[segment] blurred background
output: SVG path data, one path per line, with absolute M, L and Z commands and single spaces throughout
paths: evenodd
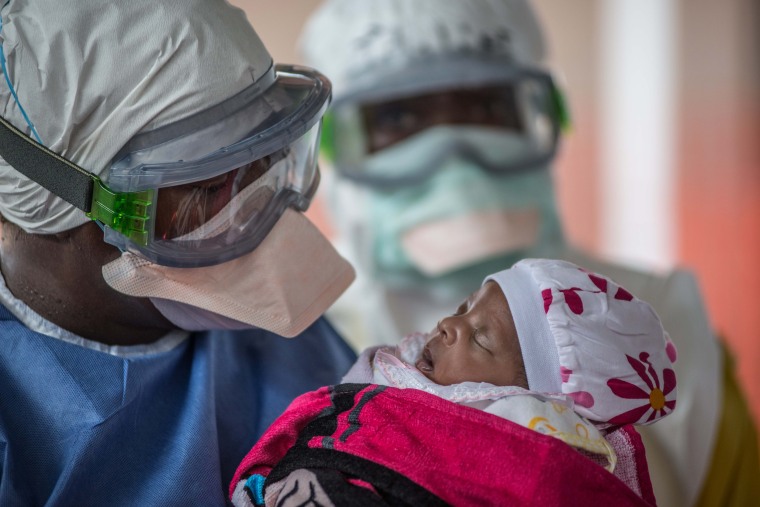
M 760 186 L 760 2 L 754 0 L 534 0 L 549 46 L 551 67 L 567 92 L 573 125 L 564 138 L 555 169 L 562 217 L 571 243 L 612 260 L 654 270 L 684 265 L 695 272 L 702 287 L 714 328 L 725 339 L 737 363 L 738 375 L 756 417 L 760 421 Z M 296 42 L 306 18 L 320 4 L 320 0 L 230 0 L 243 9 L 277 62 L 300 63 Z M 309 214 L 329 236 L 331 226 L 317 201 Z

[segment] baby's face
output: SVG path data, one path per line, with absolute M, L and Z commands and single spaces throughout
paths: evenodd
M 488 282 L 461 304 L 454 314 L 441 320 L 431 333 L 421 357 L 416 366 L 426 377 L 440 385 L 449 385 L 466 381 L 485 382 L 500 386 L 514 385 L 528 388 L 517 333 L 508 303 L 499 286 L 494 282 Z

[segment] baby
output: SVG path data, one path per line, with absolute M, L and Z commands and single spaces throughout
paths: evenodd
M 324 466 L 314 465 L 312 452 L 330 450 L 330 468 L 340 469 L 341 476 L 356 479 L 351 495 L 368 493 L 386 497 L 399 480 L 385 481 L 385 474 L 396 471 L 414 480 L 404 495 L 422 494 L 415 486 L 448 503 L 462 504 L 462 494 L 483 504 L 515 497 L 514 487 L 534 503 L 538 495 L 552 494 L 544 482 L 526 494 L 526 483 L 547 472 L 545 463 L 518 482 L 514 465 L 530 469 L 529 462 L 540 458 L 517 453 L 514 463 L 487 471 L 498 485 L 475 497 L 467 485 L 468 468 L 461 463 L 450 473 L 464 491 L 454 495 L 449 481 L 444 488 L 419 468 L 433 465 L 439 478 L 452 458 L 443 453 L 440 460 L 430 460 L 431 449 L 451 446 L 454 428 L 480 425 L 454 456 L 459 462 L 476 453 L 473 466 L 482 480 L 484 458 L 502 437 L 493 427 L 508 433 L 501 449 L 516 449 L 528 439 L 531 454 L 549 448 L 558 471 L 564 461 L 579 478 L 589 465 L 612 472 L 636 494 L 630 502 L 653 500 L 640 441 L 629 425 L 653 423 L 675 409 L 676 385 L 674 370 L 675 350 L 653 309 L 610 280 L 564 261 L 529 259 L 486 278 L 483 285 L 429 333 L 408 335 L 397 347 L 377 347 L 365 350 L 339 386 L 329 389 L 299 408 L 299 398 L 265 435 L 241 465 L 232 486 L 232 500 L 238 505 L 270 504 L 286 496 L 299 498 L 298 485 L 309 484 L 308 496 L 315 492 L 326 503 L 341 497 L 335 481 L 324 477 Z M 426 453 L 407 467 L 380 451 L 396 434 L 410 454 L 422 444 Z M 362 477 L 364 466 L 336 465 L 336 451 L 383 465 L 384 471 Z M 459 405 L 459 409 L 440 404 L 439 420 L 445 436 L 429 436 L 434 402 L 422 393 Z M 596 504 L 613 485 L 601 475 L 601 484 L 590 490 L 587 483 L 574 497 L 581 505 L 581 494 L 595 494 L 584 499 Z M 500 419 L 504 419 L 555 440 L 536 440 Z M 272 475 L 273 458 L 284 458 L 284 469 Z M 588 469 L 589 481 L 597 480 L 594 469 Z M 304 452 L 283 447 L 284 440 Z M 403 389 L 397 392 L 381 386 Z

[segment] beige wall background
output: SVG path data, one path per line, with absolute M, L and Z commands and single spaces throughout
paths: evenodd
M 231 4 L 242 8 L 246 13 L 249 20 L 256 30 L 276 62 L 289 63 L 303 63 L 296 47 L 296 42 L 305 21 L 321 2 L 321 0 L 230 0 Z
M 760 285 L 760 103 L 760 2 L 753 0 L 661 0 L 671 2 L 676 16 L 669 26 L 672 33 L 670 50 L 675 50 L 674 138 L 671 144 L 674 154 L 671 170 L 675 183 L 671 216 L 662 217 L 673 222 L 675 230 L 674 264 L 693 269 L 701 283 L 714 327 L 723 336 L 736 360 L 740 380 L 758 419 L 760 414 L 760 304 L 755 293 Z M 570 241 L 592 252 L 603 252 L 605 212 L 602 183 L 604 169 L 601 155 L 605 147 L 603 86 L 606 69 L 602 55 L 610 34 L 601 27 L 611 2 L 636 2 L 640 0 L 533 0 L 549 42 L 551 66 L 560 77 L 568 96 L 573 122 L 572 132 L 565 136 L 555 169 L 559 203 Z M 295 44 L 306 18 L 320 4 L 320 0 L 232 0 L 243 9 L 277 62 L 302 63 Z M 312 216 L 329 233 L 329 226 L 317 205 Z M 646 39 L 649 27 L 644 23 L 633 32 Z

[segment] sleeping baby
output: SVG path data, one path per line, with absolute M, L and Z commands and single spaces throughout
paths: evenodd
M 461 505 L 512 502 L 522 498 L 536 503 L 537 495 L 552 495 L 544 477 L 531 489 L 536 473 L 517 479 L 520 471 L 538 467 L 559 474 L 566 464 L 572 475 L 593 477 L 600 484 L 592 489 L 586 481 L 573 496 L 579 504 L 597 503 L 620 484 L 634 494 L 630 504 L 654 502 L 642 445 L 631 425 L 653 423 L 673 411 L 676 403 L 675 350 L 652 307 L 607 278 L 560 260 L 527 259 L 491 276 L 450 315 L 440 320 L 430 332 L 407 335 L 398 346 L 373 347 L 364 351 L 340 384 L 299 397 L 255 446 L 239 468 L 230 490 L 235 505 L 287 505 L 315 497 L 321 504 L 343 505 L 346 498 L 397 499 Z M 528 452 L 516 455 L 511 464 L 502 454 L 499 467 L 485 467 L 492 477 L 488 489 L 467 486 L 482 480 L 484 459 L 501 438 L 512 451 L 528 440 Z M 473 425 L 478 427 L 477 433 L 457 435 Z M 382 451 L 395 438 L 393 454 Z M 424 467 L 433 467 L 435 473 L 426 473 Z M 552 466 L 533 462 L 544 459 Z M 325 455 L 326 463 L 313 457 Z M 464 465 L 473 455 L 471 468 Z M 561 493 L 567 501 L 567 485 Z M 420 459 L 409 458 L 420 451 Z

